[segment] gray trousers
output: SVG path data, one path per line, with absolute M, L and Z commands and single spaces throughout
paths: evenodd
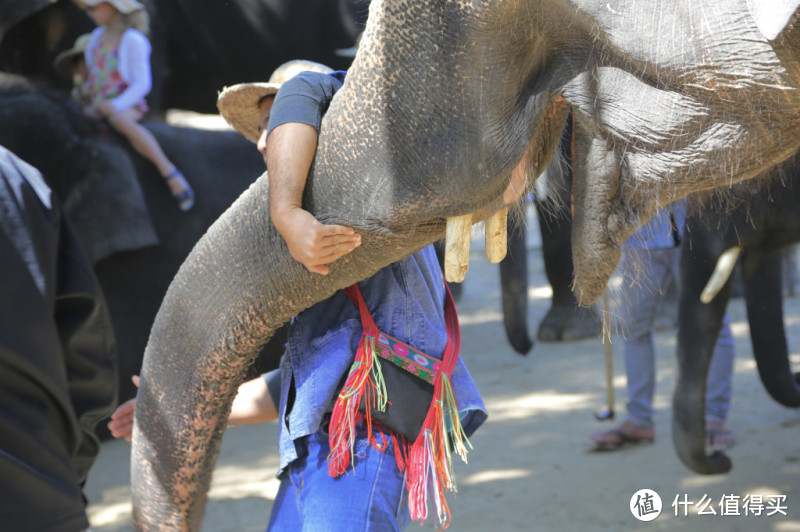
M 679 283 L 680 248 L 642 249 L 624 246 L 621 269 L 622 283 L 620 306 L 620 330 L 623 335 L 628 395 L 628 419 L 639 426 L 653 427 L 654 410 L 652 406 L 655 387 L 655 347 L 653 337 L 654 323 L 659 304 L 670 283 Z M 707 379 L 706 406 L 706 420 L 724 422 L 727 417 L 731 398 L 734 351 L 734 341 L 730 331 L 729 319 L 726 314 L 714 351 Z

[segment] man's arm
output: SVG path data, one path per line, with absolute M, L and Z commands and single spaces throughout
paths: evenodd
M 285 241 L 293 258 L 304 265 L 311 272 L 325 275 L 329 273 L 328 265 L 360 245 L 360 236 L 351 228 L 339 225 L 323 225 L 310 213 L 302 208 L 302 198 L 307 178 L 316 150 L 318 134 L 314 126 L 298 122 L 287 122 L 276 127 L 269 133 L 266 149 L 266 158 L 270 187 L 270 210 L 273 223 Z
M 277 95 L 271 109 L 269 125 L 266 135 L 266 160 L 270 185 L 270 206 L 272 221 L 285 241 L 293 258 L 303 264 L 311 272 L 325 274 L 329 272 L 328 265 L 360 245 L 360 236 L 351 228 L 338 225 L 323 225 L 309 212 L 302 208 L 302 200 L 307 178 L 317 148 L 318 134 L 322 118 L 334 96 L 344 79 L 344 73 L 321 74 L 314 72 L 304 72 L 284 83 Z
M 277 419 L 278 413 L 268 382 L 269 377 L 274 375 L 278 376 L 277 385 L 280 386 L 280 373 L 278 369 L 268 374 L 257 377 L 240 385 L 228 418 L 228 424 L 235 425 L 253 424 Z
M 242 425 L 270 421 L 277 419 L 278 415 L 275 399 L 280 396 L 280 370 L 276 370 L 245 382 L 239 386 L 236 397 L 234 399 L 228 419 L 228 425 Z M 113 437 L 131 441 L 137 401 L 137 396 L 121 404 L 112 414 L 108 427 Z M 135 375 L 131 378 L 138 389 L 139 383 L 139 377 Z

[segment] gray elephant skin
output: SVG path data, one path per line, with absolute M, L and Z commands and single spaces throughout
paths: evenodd
M 793 154 L 800 144 L 797 52 L 800 47 L 793 12 L 786 13 L 787 28 L 767 37 L 745 1 L 674 1 L 668 13 L 659 3 L 631 2 L 372 0 L 362 43 L 345 83 L 324 118 L 315 162 L 306 187 L 305 204 L 322 222 L 356 227 L 363 245 L 336 263 L 328 276 L 312 275 L 292 259 L 270 221 L 267 182 L 262 176 L 213 225 L 193 249 L 170 286 L 155 321 L 145 355 L 132 450 L 132 487 L 134 522 L 138 529 L 198 530 L 206 496 L 230 404 L 245 368 L 276 328 L 298 312 L 445 235 L 445 218 L 473 213 L 476 220 L 500 209 L 512 169 L 525 160 L 531 183 L 546 166 L 556 148 L 570 106 L 575 116 L 573 255 L 575 259 L 575 292 L 580 302 L 590 304 L 600 296 L 619 259 L 619 246 L 662 205 L 692 193 L 754 177 Z
M 537 194 L 534 199 L 542 243 L 542 254 L 546 276 L 552 290 L 550 307 L 538 326 L 536 338 L 543 342 L 572 341 L 600 335 L 601 321 L 592 308 L 580 306 L 572 289 L 574 270 L 571 246 L 572 217 L 571 211 L 572 169 L 572 117 L 567 120 L 558 148 L 558 157 L 554 157 L 547 169 L 547 186 L 537 187 Z M 528 285 L 527 268 L 526 229 L 522 215 L 509 216 L 507 243 L 508 254 L 500 263 L 500 274 L 504 325 L 509 342 L 518 353 L 525 354 L 533 347 L 527 328 L 527 291 Z
M 139 373 L 146 344 L 156 313 L 170 282 L 190 250 L 215 219 L 241 194 L 264 169 L 263 161 L 251 143 L 236 133 L 227 131 L 206 131 L 151 122 L 144 124 L 156 137 L 167 154 L 190 180 L 197 194 L 197 203 L 189 213 L 181 212 L 154 167 L 132 150 L 124 139 L 101 129 L 58 95 L 47 95 L 18 84 L 11 88 L 0 89 L 0 143 L 39 169 L 61 200 L 93 262 L 111 313 L 119 350 L 119 400 L 124 401 L 137 394 L 129 376 Z M 251 372 L 276 368 L 284 337 L 282 332 L 268 346 Z
M 796 155 L 770 173 L 762 187 L 741 186 L 736 206 L 730 209 L 727 201 L 710 203 L 687 219 L 685 238 L 682 245 L 678 343 L 678 371 L 673 401 L 673 438 L 678 455 L 686 466 L 698 473 L 709 474 L 725 473 L 733 467 L 730 458 L 719 450 L 708 457 L 705 453 L 704 410 L 705 384 L 714 347 L 731 294 L 732 279 L 728 280 L 718 295 L 707 304 L 701 303 L 700 296 L 723 252 L 737 245 L 742 248 L 740 257 L 751 342 L 760 377 L 768 393 L 780 404 L 795 408 L 800 406 L 800 376 L 791 371 L 783 317 L 782 275 L 781 248 L 800 239 L 800 157 Z
M 571 168 L 572 148 L 572 121 L 568 119 L 558 147 L 559 157 L 555 157 L 548 167 L 546 187 L 537 187 L 537 194 L 534 199 L 542 243 L 542 254 L 546 276 L 552 290 L 550 307 L 538 325 L 536 337 L 539 341 L 549 342 L 577 340 L 599 336 L 601 321 L 592 308 L 580 307 L 572 290 L 573 266 L 571 247 L 571 198 L 572 172 Z M 504 328 L 509 342 L 514 350 L 525 356 L 534 346 L 528 331 L 528 291 L 527 230 L 524 218 L 524 203 L 518 206 L 508 219 L 507 243 L 507 254 L 499 263 Z M 450 286 L 455 298 L 460 294 L 460 285 Z M 443 245 L 436 247 L 443 265 Z

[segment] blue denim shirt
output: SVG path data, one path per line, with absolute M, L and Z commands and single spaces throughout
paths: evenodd
M 299 455 L 294 442 L 317 431 L 325 414 L 331 411 L 344 376 L 348 373 L 358 347 L 362 332 L 360 316 L 356 306 L 342 290 L 301 313 L 290 324 L 287 348 L 282 360 L 282 378 L 278 437 L 280 458 L 280 472 Z M 444 317 L 444 282 L 433 246 L 429 246 L 406 258 L 382 269 L 370 278 L 359 283 L 359 288 L 380 330 L 434 357 L 441 359 L 447 339 Z M 464 429 L 469 437 L 485 420 L 487 412 L 476 386 L 463 362 L 460 358 L 451 378 Z M 294 402 L 287 416 L 287 406 L 293 378 L 294 382 Z
M 678 245 L 673 234 L 673 226 L 678 239 L 683 237 L 687 206 L 686 200 L 679 200 L 662 208 L 643 226 L 638 230 L 626 241 L 625 245 L 635 248 L 646 249 L 672 248 Z
M 326 413 L 331 411 L 340 387 L 354 360 L 362 332 L 361 320 L 357 307 L 342 290 L 302 312 L 290 324 L 287 348 L 282 359 L 278 440 L 280 459 L 279 475 L 299 455 L 295 441 L 317 432 Z M 444 282 L 439 264 L 432 245 L 406 258 L 382 269 L 370 278 L 359 283 L 360 290 L 379 329 L 433 357 L 442 358 L 447 339 L 444 318 Z M 335 94 L 342 86 L 346 73 L 339 71 L 328 74 L 304 71 L 283 84 L 277 95 L 270 114 L 268 136 L 276 126 L 289 122 L 307 123 L 319 130 L 322 118 Z M 469 436 L 486 420 L 487 413 L 476 386 L 460 358 L 451 378 L 465 433 Z M 289 406 L 290 393 L 294 394 L 293 404 Z

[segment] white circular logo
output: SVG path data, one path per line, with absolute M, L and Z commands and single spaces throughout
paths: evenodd
M 630 510 L 634 517 L 641 521 L 651 521 L 655 519 L 660 515 L 662 508 L 662 502 L 660 497 L 655 491 L 648 489 L 642 489 L 633 494 L 630 500 Z

